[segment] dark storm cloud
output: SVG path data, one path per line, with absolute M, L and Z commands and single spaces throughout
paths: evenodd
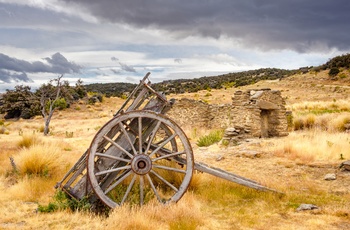
M 70 3 L 76 3 L 103 21 L 128 24 L 138 28 L 151 27 L 168 31 L 179 38 L 194 35 L 217 38 L 224 36 L 237 39 L 244 45 L 265 49 L 290 49 L 302 52 L 321 47 L 331 48 L 335 47 L 341 50 L 346 50 L 350 48 L 350 12 L 350 1 L 346 0 L 241 0 L 180 0 L 176 1 L 170 0 L 151 0 L 147 1 L 141 0 L 59 0 Z
M 122 70 L 126 71 L 127 72 L 134 72 L 135 74 L 136 70 L 134 68 L 123 63 L 119 62 L 120 65 Z
M 21 81 L 28 82 L 32 81 L 27 75 L 27 73 L 56 73 L 60 74 L 73 73 L 79 73 L 81 68 L 80 66 L 72 62 L 69 62 L 61 53 L 56 53 L 49 58 L 49 57 L 43 59 L 47 61 L 47 63 L 42 62 L 38 61 L 31 62 L 11 57 L 0 52 L 0 81 L 6 82 L 17 81 Z
M 72 62 L 69 62 L 64 56 L 59 53 L 55 53 L 51 58 L 44 58 L 50 65 L 51 63 L 51 72 L 56 73 L 64 74 L 65 73 L 80 73 L 81 66 L 78 65 Z
M 12 73 L 8 71 L 0 69 L 0 82 L 2 82 L 9 83 L 13 81 L 20 82 L 18 81 L 25 82 L 34 82 L 29 78 L 28 77 L 26 73 Z

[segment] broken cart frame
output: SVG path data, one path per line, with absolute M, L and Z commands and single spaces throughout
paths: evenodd
M 217 168 L 210 167 L 202 163 L 195 162 L 190 143 L 183 130 L 172 120 L 164 115 L 171 107 L 175 100 L 167 100 L 165 96 L 151 88 L 151 84 L 148 78 L 148 72 L 141 82 L 133 91 L 114 117 L 99 130 L 93 139 L 89 148 L 56 186 L 61 189 L 72 198 L 79 200 L 86 199 L 94 207 L 99 207 L 101 202 L 111 208 L 127 203 L 135 203 L 143 204 L 154 198 L 163 203 L 176 202 L 184 195 L 190 183 L 194 169 L 203 172 L 255 189 L 265 191 L 276 191 L 261 185 L 254 181 Z

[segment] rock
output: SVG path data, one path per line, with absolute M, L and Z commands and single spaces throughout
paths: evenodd
M 302 204 L 296 209 L 296 211 L 300 211 L 311 210 L 318 209 L 320 208 L 315 205 L 311 204 Z
M 330 174 L 326 174 L 324 177 L 324 180 L 331 181 L 332 180 L 336 180 L 336 174 L 332 173 L 328 173 Z
M 262 154 L 262 153 L 257 151 L 251 150 L 245 150 L 241 151 L 235 156 L 239 157 L 252 158 L 250 159 L 256 158 L 260 158 Z
M 261 100 L 260 99 L 257 103 L 257 105 L 260 109 L 269 110 L 275 110 L 279 109 L 278 105 L 275 104 L 267 101 Z
M 254 90 L 250 91 L 250 96 L 251 94 L 250 100 L 258 99 L 263 93 L 263 91 L 252 91 Z
M 343 170 L 350 171 L 350 160 L 347 161 L 343 162 L 342 162 L 339 167 L 339 168 Z
M 227 132 L 235 132 L 236 130 L 236 129 L 232 127 L 233 128 L 228 128 L 224 131 Z
M 216 161 L 220 161 L 226 158 L 220 155 L 218 155 L 218 158 L 217 156 Z

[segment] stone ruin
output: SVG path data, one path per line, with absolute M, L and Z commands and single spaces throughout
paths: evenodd
M 203 127 L 211 129 L 225 129 L 224 139 L 233 142 L 248 138 L 263 138 L 284 136 L 288 135 L 287 112 L 285 106 L 285 102 L 281 95 L 280 91 L 268 89 L 256 89 L 244 91 L 236 91 L 232 99 L 232 104 L 214 105 L 210 105 L 204 102 L 188 99 L 182 99 L 176 102 L 173 107 L 167 114 L 178 123 L 182 127 L 199 128 Z

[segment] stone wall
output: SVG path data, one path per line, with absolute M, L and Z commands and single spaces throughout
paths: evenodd
M 167 112 L 167 115 L 171 118 L 176 121 L 176 123 L 182 127 L 189 127 L 189 126 L 194 128 L 199 127 L 208 127 L 209 119 L 210 121 L 211 114 L 209 111 L 209 106 L 208 104 L 201 101 L 192 100 L 186 99 L 180 99 L 182 100 L 177 100 L 173 106 L 170 111 Z
M 264 137 L 283 136 L 288 135 L 287 128 L 287 123 L 285 103 L 279 91 L 267 89 L 256 89 L 258 90 L 236 91 L 232 99 L 232 104 L 210 105 L 204 102 L 188 99 L 183 99 L 176 101 L 173 107 L 167 114 L 173 119 L 182 127 L 188 127 L 197 128 L 204 127 L 209 129 L 230 128 L 230 133 L 239 133 L 241 138 L 252 137 Z M 240 132 L 232 132 L 237 129 Z

